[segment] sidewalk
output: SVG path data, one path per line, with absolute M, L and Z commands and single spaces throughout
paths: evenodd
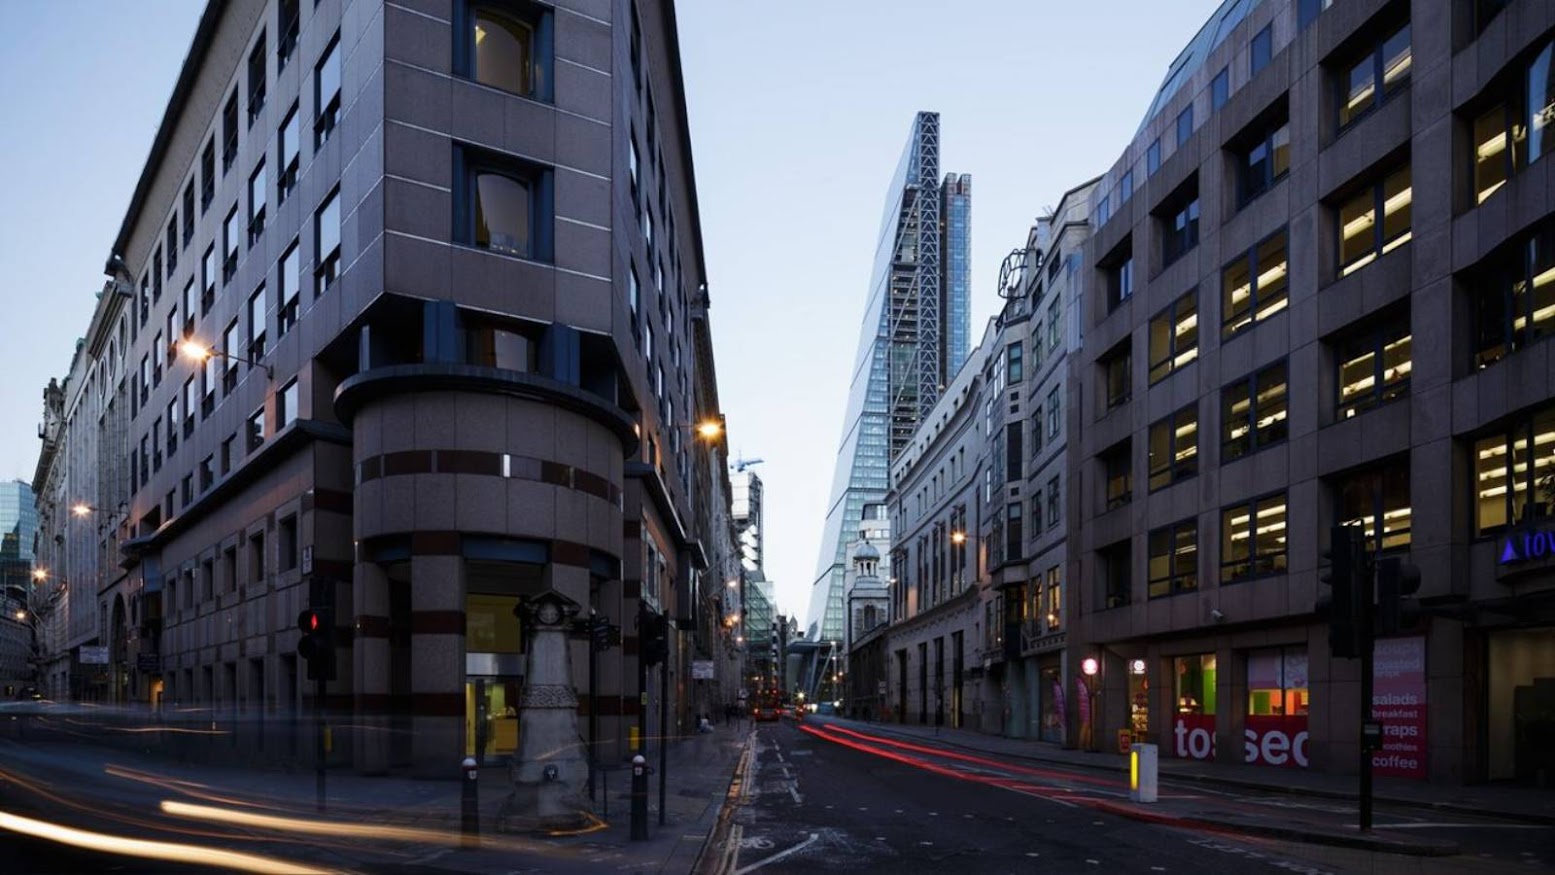
M 1134 819 L 1196 828 L 1431 857 L 1456 853 L 1456 844 L 1426 834 L 1404 834 L 1393 830 L 1363 834 L 1355 827 L 1353 810 L 1300 800 L 1304 798 L 1355 801 L 1356 777 L 1349 776 L 1162 758 L 1159 765 L 1163 786 L 1160 801 L 1144 805 L 1121 798 L 1066 796 L 1060 798 Z M 1375 799 L 1380 804 L 1539 824 L 1555 824 L 1555 794 L 1520 787 L 1449 787 L 1397 780 L 1377 779 Z M 834 718 L 806 718 L 806 722 L 829 723 L 873 734 L 927 742 L 994 757 L 1116 773 L 1120 790 L 1126 786 L 1128 759 L 1119 755 L 1066 750 L 1053 744 L 986 735 L 965 730 L 867 722 Z M 1188 782 L 1291 795 L 1290 804 L 1274 803 L 1263 813 L 1228 799 L 1192 793 Z

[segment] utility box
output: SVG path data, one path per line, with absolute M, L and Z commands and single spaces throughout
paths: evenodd
M 1155 803 L 1158 797 L 1158 748 L 1156 744 L 1136 743 L 1130 747 L 1130 797 L 1132 801 L 1146 803 Z

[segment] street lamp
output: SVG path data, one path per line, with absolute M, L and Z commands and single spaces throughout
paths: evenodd
M 950 539 L 953 544 L 960 545 L 965 543 L 966 539 L 966 534 L 962 531 L 953 531 L 950 536 Z
M 49 576 L 47 570 L 41 567 L 37 567 L 32 570 L 31 575 L 35 581 L 40 583 L 46 581 Z
M 268 364 L 212 348 L 193 340 L 185 339 L 177 343 L 179 353 L 188 360 L 202 364 L 214 356 L 246 364 L 252 367 L 262 368 L 266 373 L 268 378 L 274 380 L 273 368 Z

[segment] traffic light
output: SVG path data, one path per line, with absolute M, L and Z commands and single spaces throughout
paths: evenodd
M 610 624 L 605 617 L 597 616 L 591 618 L 592 625 L 590 631 L 591 645 L 595 651 L 602 651 L 608 649 L 610 645 Z
M 656 665 L 665 661 L 668 655 L 668 620 L 666 614 L 650 611 L 645 604 L 640 615 L 639 628 L 641 657 L 645 665 Z
M 298 629 L 302 633 L 297 646 L 297 653 L 307 663 L 307 679 L 312 680 L 335 680 L 335 668 L 332 613 L 328 609 L 311 608 L 300 612 L 298 619 Z
M 1419 568 L 1395 556 L 1382 559 L 1377 568 L 1377 635 L 1391 635 L 1412 628 L 1420 616 L 1419 605 L 1412 597 L 1420 588 L 1421 574 Z
M 1364 563 L 1364 540 L 1360 529 L 1336 524 L 1331 528 L 1330 547 L 1323 554 L 1329 562 L 1329 569 L 1321 578 L 1323 583 L 1330 587 L 1330 592 L 1320 595 L 1316 605 L 1317 615 L 1328 620 L 1330 651 L 1333 657 L 1356 658 L 1360 656 L 1364 637 L 1362 623 L 1364 612 L 1357 610 L 1361 591 L 1370 589 L 1362 585 L 1362 567 Z

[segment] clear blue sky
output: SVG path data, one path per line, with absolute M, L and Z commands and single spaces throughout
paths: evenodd
M 973 174 L 973 341 L 994 308 L 994 271 L 1040 211 L 1068 188 L 1108 168 L 1134 132 L 1168 65 L 1215 7 L 1217 0 L 1094 0 L 1090 2 L 859 0 L 770 4 L 736 0 L 680 0 L 679 20 L 711 291 L 720 391 L 735 452 L 766 460 L 768 569 L 785 613 L 806 610 L 883 198 L 914 111 L 933 110 L 942 114 L 942 171 Z M 198 0 L 8 2 L 0 7 L 0 163 L 0 264 L 7 281 L 0 295 L 0 387 L 0 477 L 32 479 L 42 390 L 51 376 L 63 377 L 103 281 L 102 268 L 204 4 Z

